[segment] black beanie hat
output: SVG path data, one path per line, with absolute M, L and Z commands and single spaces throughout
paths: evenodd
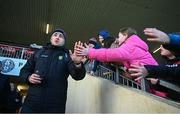
M 67 38 L 67 36 L 64 30 L 62 29 L 56 29 L 51 33 L 51 37 L 53 33 L 58 32 L 62 33 L 65 39 Z

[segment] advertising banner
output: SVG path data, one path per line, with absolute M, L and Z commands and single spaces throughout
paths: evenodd
M 6 57 L 0 57 L 0 61 L 2 62 L 2 69 L 1 73 L 6 75 L 19 76 L 20 71 L 22 67 L 26 64 L 27 60 L 21 59 L 12 58 Z

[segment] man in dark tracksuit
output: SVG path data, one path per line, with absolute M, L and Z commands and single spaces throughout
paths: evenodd
M 51 44 L 48 44 L 47 46 L 40 50 L 36 52 L 35 53 L 27 62 L 25 66 L 21 69 L 20 76 L 22 77 L 22 81 L 28 83 L 29 85 L 29 89 L 24 103 L 21 112 L 24 113 L 35 113 L 33 112 L 40 113 L 55 113 L 53 112 L 60 113 L 64 113 L 66 104 L 67 92 L 67 90 L 68 84 L 67 79 L 70 73 L 73 79 L 78 80 L 82 80 L 85 76 L 85 69 L 81 61 L 83 57 L 79 57 L 74 54 L 70 56 L 69 52 L 64 46 L 66 38 L 66 33 L 61 29 L 57 29 L 52 33 L 51 38 Z

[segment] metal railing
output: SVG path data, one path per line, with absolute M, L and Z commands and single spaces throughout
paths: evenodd
M 135 88 L 140 90 L 148 92 L 147 81 L 145 78 L 142 78 L 140 82 L 141 83 L 136 82 L 133 80 L 129 78 L 122 75 L 119 71 L 119 66 L 116 65 L 115 68 L 116 66 L 116 71 L 113 71 L 101 65 L 99 65 L 97 71 L 96 70 L 95 76 L 107 79 L 114 82 L 114 83 L 129 87 Z M 180 93 L 180 87 L 176 85 L 163 80 L 159 79 L 159 85 L 163 86 L 167 88 Z M 87 72 L 91 72 L 90 71 L 93 65 L 89 65 L 91 66 L 91 68 L 87 68 L 88 66 L 87 64 L 86 67 Z
M 136 82 L 131 79 L 128 79 L 130 78 L 124 76 L 119 73 L 119 69 L 117 65 L 116 67 L 116 71 L 111 70 L 101 65 L 99 65 L 95 74 L 95 76 L 97 76 L 103 78 L 104 78 L 113 82 L 117 84 L 120 84 L 124 86 L 132 87 L 138 89 L 142 90 L 140 89 L 144 88 L 144 85 L 140 85 L 142 84 Z M 93 65 L 88 65 L 93 63 L 90 63 L 85 65 L 86 67 L 87 72 L 90 72 Z
M 180 87 L 179 86 L 166 81 L 162 80 L 160 80 L 159 83 L 160 85 L 175 91 L 179 93 L 180 93 Z

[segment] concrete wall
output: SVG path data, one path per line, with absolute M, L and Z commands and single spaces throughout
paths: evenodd
M 66 108 L 66 112 L 69 113 L 75 112 L 76 113 L 133 113 L 131 112 L 140 113 L 180 113 L 180 106 L 179 108 L 169 105 L 168 104 L 156 99 L 151 96 L 142 93 L 135 90 L 128 89 L 124 87 L 115 84 L 107 80 L 100 78 L 94 77 L 87 75 L 85 79 L 81 81 L 75 81 L 71 79 L 73 78 L 69 78 L 69 84 L 67 100 Z

